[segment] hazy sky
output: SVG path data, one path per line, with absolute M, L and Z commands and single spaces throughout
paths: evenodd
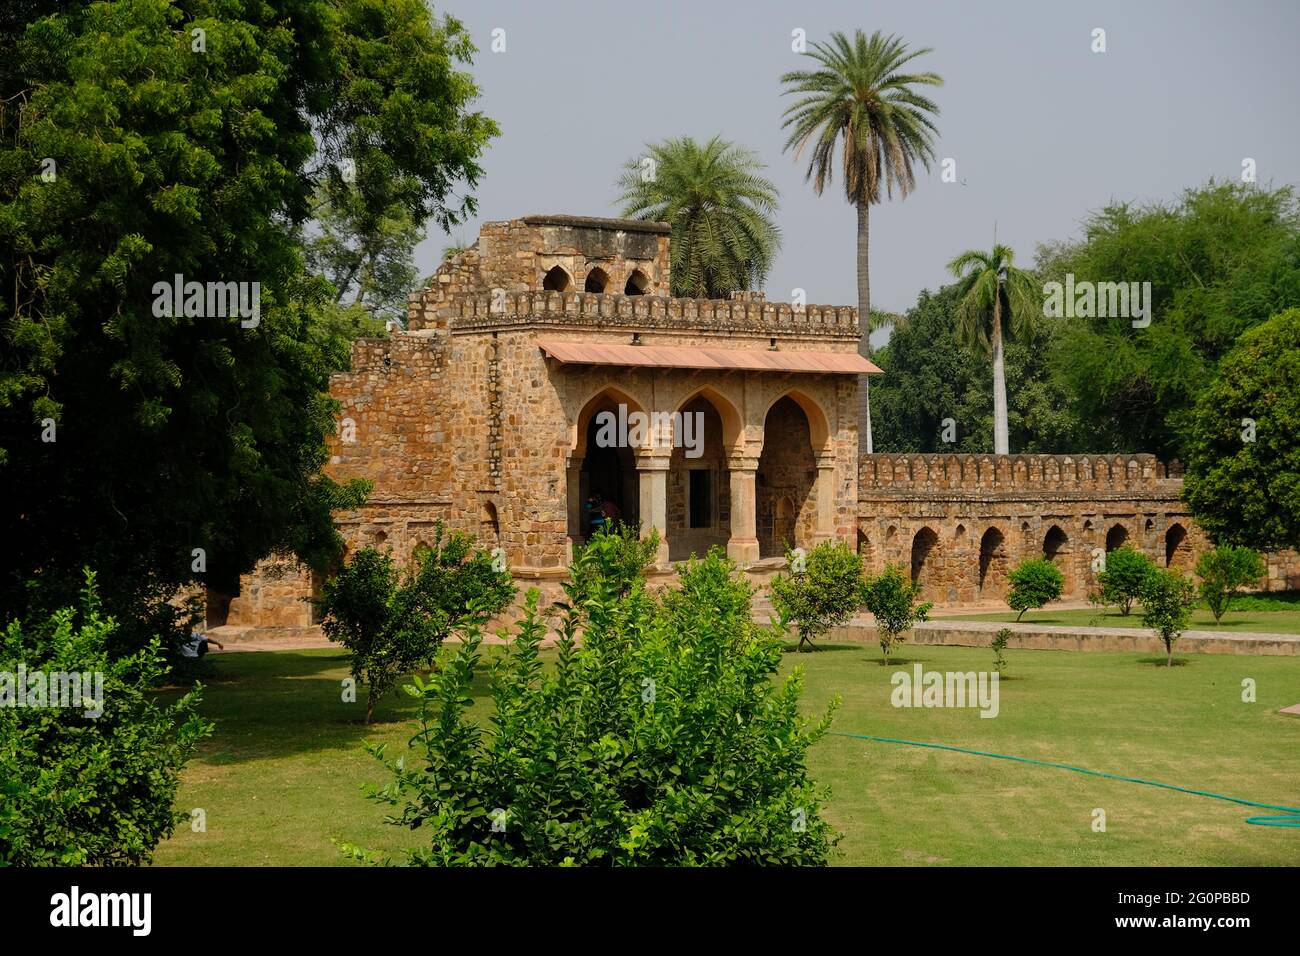
M 913 304 L 920 290 L 947 282 L 945 263 L 965 248 L 990 246 L 994 227 L 1027 266 L 1038 242 L 1076 236 L 1082 217 L 1113 199 L 1165 199 L 1212 177 L 1240 178 L 1243 157 L 1254 158 L 1260 183 L 1300 183 L 1300 64 L 1294 47 L 1300 32 L 1298 0 L 1059 2 L 912 0 L 904 3 L 665 0 L 658 2 L 564 2 L 560 0 L 455 0 L 433 6 L 462 20 L 479 48 L 472 70 L 483 92 L 479 106 L 503 128 L 483 160 L 479 218 L 457 231 L 472 242 L 481 221 L 551 213 L 614 216 L 619 168 L 648 142 L 686 134 L 703 140 L 717 133 L 757 151 L 781 193 L 783 246 L 766 286 L 769 299 L 787 300 L 793 287 L 805 288 L 810 303 L 855 304 L 855 217 L 838 184 L 816 197 L 790 154 L 783 154 L 781 73 L 813 64 L 791 50 L 791 31 L 801 27 L 811 43 L 833 30 L 898 32 L 910 46 L 934 49 L 913 64 L 943 75 L 945 86 L 927 92 L 941 107 L 936 156 L 955 158 L 958 183 L 943 183 L 936 165 L 907 200 L 886 201 L 872 209 L 871 273 L 873 305 L 900 312 Z M 448 238 L 435 230 L 417 252 L 422 275 L 432 271 Z M 1106 53 L 1091 52 L 1093 28 L 1106 30 Z M 495 28 L 505 30 L 506 51 L 490 51 Z

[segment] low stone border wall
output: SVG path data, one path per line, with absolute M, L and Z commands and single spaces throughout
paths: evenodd
M 1082 627 L 979 621 L 933 620 L 918 625 L 906 638 L 912 644 L 988 647 L 999 629 L 1006 627 L 1013 631 L 1008 646 L 1012 648 L 1083 651 L 1103 651 L 1164 653 L 1164 643 L 1148 628 Z M 1300 635 L 1251 632 L 1236 633 L 1188 630 L 1174 644 L 1175 653 L 1203 653 L 1278 656 L 1300 656 Z M 829 639 L 869 643 L 876 643 L 876 628 L 869 620 L 860 619 L 830 632 Z

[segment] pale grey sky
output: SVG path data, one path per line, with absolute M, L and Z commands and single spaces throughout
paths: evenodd
M 967 247 L 988 247 L 994 230 L 1029 265 L 1037 242 L 1072 237 L 1086 213 L 1116 199 L 1166 199 L 1211 177 L 1239 178 L 1244 156 L 1256 160 L 1259 182 L 1300 183 L 1300 63 L 1295 52 L 1300 16 L 1297 0 L 1234 1 L 1110 0 L 1068 4 L 1035 0 L 911 0 L 905 3 L 666 0 L 650 3 L 549 0 L 454 0 L 433 6 L 462 20 L 479 48 L 472 70 L 483 92 L 479 106 L 503 128 L 483 160 L 479 217 L 457 233 L 472 242 L 481 221 L 547 213 L 617 215 L 615 181 L 625 160 L 640 155 L 644 143 L 687 134 L 703 140 L 717 133 L 757 151 L 781 192 L 782 250 L 766 285 L 769 299 L 788 299 L 792 288 L 804 287 L 811 303 L 855 304 L 855 217 L 838 184 L 818 198 L 803 180 L 804 167 L 782 152 L 780 74 L 812 64 L 791 50 L 791 31 L 801 27 L 812 42 L 834 30 L 899 33 L 911 47 L 934 48 L 914 65 L 941 73 L 946 85 L 930 93 L 941 108 L 936 156 L 955 158 L 959 183 L 941 183 L 937 164 L 907 200 L 886 201 L 872 210 L 871 280 L 874 306 L 901 311 L 912 305 L 920 291 L 946 282 L 945 262 Z M 417 252 L 422 275 L 432 271 L 449 239 L 435 230 Z M 1093 28 L 1106 30 L 1106 53 L 1091 52 Z M 506 51 L 492 53 L 492 30 L 505 30 Z

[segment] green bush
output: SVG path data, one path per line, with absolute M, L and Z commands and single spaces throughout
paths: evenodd
M 922 590 L 921 586 L 911 581 L 898 565 L 888 563 L 881 574 L 867 580 L 864 589 L 864 603 L 875 619 L 878 637 L 885 665 L 889 663 L 890 651 L 904 639 L 905 632 L 913 627 L 917 622 L 926 620 L 933 603 L 916 604 Z
M 800 649 L 826 634 L 831 628 L 847 623 L 864 602 L 864 584 L 862 558 L 844 543 L 827 541 L 817 545 L 799 563 L 793 551 L 786 553 L 792 567 L 800 566 L 789 574 L 779 574 L 771 582 L 772 601 L 783 623 L 795 623 L 798 627 Z
M 1144 626 L 1154 629 L 1165 645 L 1167 653 L 1167 666 L 1172 666 L 1172 645 L 1190 624 L 1190 613 L 1196 602 L 1196 587 L 1191 579 L 1174 570 L 1155 569 L 1148 578 L 1142 596 Z
M 325 636 L 350 650 L 352 679 L 368 688 L 365 721 L 371 722 L 376 705 L 402 675 L 431 662 L 443 640 L 463 617 L 482 623 L 508 606 L 515 593 L 508 570 L 495 570 L 491 554 L 473 548 L 473 538 L 462 531 L 445 535 L 441 522 L 435 528 L 433 544 L 415 555 L 413 565 L 403 576 L 390 556 L 369 548 L 358 551 L 333 580 L 325 583 L 319 604 Z
M 189 815 L 173 809 L 180 773 L 199 740 L 213 729 L 196 715 L 201 691 L 197 686 L 168 707 L 154 702 L 154 689 L 167 671 L 160 639 L 129 655 L 112 658 L 107 651 L 117 624 L 102 615 L 93 575 L 88 573 L 80 610 L 63 609 L 41 622 L 10 622 L 0 638 L 0 864 L 27 866 L 110 866 L 149 863 L 156 845 Z M 90 676 L 79 688 L 82 702 L 75 706 L 54 706 L 53 684 L 72 674 Z M 45 688 L 40 698 L 33 698 L 38 673 Z M 21 665 L 28 693 L 22 695 L 17 677 Z
M 1202 598 L 1218 623 L 1229 609 L 1232 599 L 1241 587 L 1249 585 L 1259 580 L 1266 572 L 1265 564 L 1260 554 L 1250 548 L 1222 545 L 1201 555 L 1196 566 L 1196 574 L 1202 579 L 1199 590 Z
M 623 596 L 616 550 L 608 540 L 579 552 L 573 577 L 583 579 L 584 590 L 567 584 L 569 603 L 559 622 L 558 660 L 553 668 L 542 665 L 538 645 L 548 631 L 532 589 L 515 637 L 491 670 L 492 717 L 486 726 L 466 719 L 472 682 L 481 665 L 481 631 L 468 626 L 464 642 L 444 649 L 437 671 L 407 690 L 421 700 L 419 730 L 411 743 L 421 759 L 390 762 L 395 780 L 373 796 L 402 810 L 391 822 L 426 833 L 426 845 L 408 854 L 414 865 L 823 865 L 838 837 L 820 813 L 827 794 L 813 783 L 807 769 L 807 750 L 828 728 L 835 703 L 822 716 L 808 720 L 799 711 L 802 673 L 775 682 L 782 655 L 782 631 L 756 624 L 750 617 L 751 587 L 718 549 L 679 568 L 680 587 L 651 598 L 638 578 Z M 360 859 L 374 858 L 353 846 L 346 848 Z
M 1025 610 L 1041 607 L 1061 596 L 1064 586 L 1064 576 L 1055 563 L 1046 559 L 1026 559 L 1018 564 L 1009 574 L 1010 588 L 1008 603 L 1011 608 L 1019 612 L 1015 620 L 1019 621 Z
M 1107 604 L 1117 605 L 1123 615 L 1128 615 L 1134 602 L 1140 600 L 1148 583 L 1158 568 L 1148 556 L 1128 545 L 1124 545 L 1106 554 L 1104 570 L 1098 575 L 1102 601 Z
M 991 645 L 995 658 L 995 668 L 1000 676 L 1007 664 L 1004 656 L 1004 652 L 1012 635 L 1012 631 L 1008 628 L 1003 627 L 997 631 L 991 641 Z

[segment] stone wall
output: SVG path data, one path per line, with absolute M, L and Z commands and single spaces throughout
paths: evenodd
M 1191 570 L 1200 553 L 1212 546 L 1181 500 L 1181 470 L 1176 462 L 1166 466 L 1150 455 L 862 455 L 858 488 L 858 544 L 870 571 L 878 571 L 888 562 L 901 563 L 923 586 L 927 599 L 949 604 L 1005 599 L 1009 569 L 1024 558 L 1048 556 L 1063 570 L 1067 597 L 1080 598 L 1096 587 L 1097 557 L 1125 543 L 1145 552 L 1160 566 Z M 1268 555 L 1269 573 L 1259 587 L 1276 590 L 1300 587 L 1300 560 L 1291 552 Z

